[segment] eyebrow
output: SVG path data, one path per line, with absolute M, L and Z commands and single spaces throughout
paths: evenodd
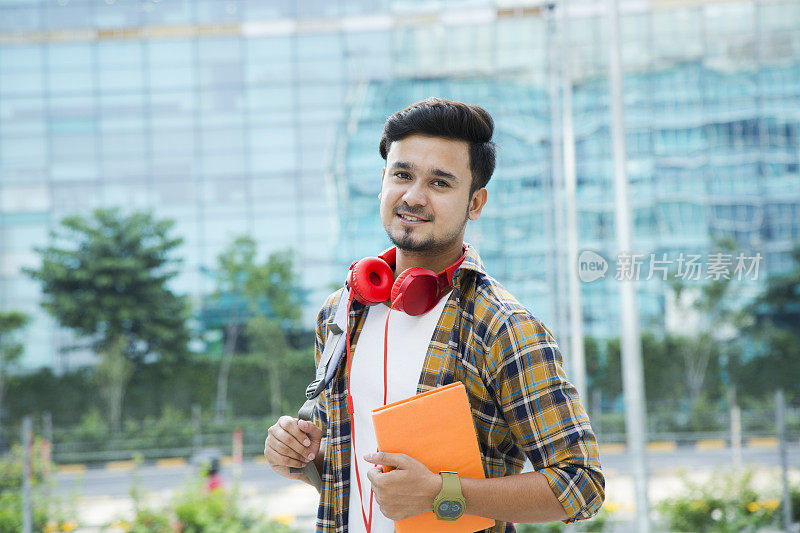
M 451 173 L 441 169 L 437 168 L 432 168 L 429 172 L 433 175 L 443 178 L 451 180 L 454 182 L 458 182 L 459 180 L 456 176 Z M 403 169 L 412 171 L 416 168 L 413 163 L 402 161 L 397 161 L 392 165 L 392 169 Z

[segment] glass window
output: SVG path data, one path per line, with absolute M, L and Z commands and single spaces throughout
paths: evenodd
M 241 17 L 241 2 L 237 0 L 195 0 L 196 8 L 196 17 L 198 23 L 209 23 L 217 24 L 238 21 Z
M 6 185 L 0 189 L 0 207 L 3 213 L 43 212 L 50 210 L 50 190 L 46 184 L 26 184 L 24 185 Z M 28 228 L 27 240 L 20 241 L 6 240 L 3 245 L 5 249 L 28 249 L 46 239 L 34 239 L 35 235 L 40 237 L 38 233 L 33 236 L 29 231 L 34 228 Z M 27 233 L 20 229 L 18 235 Z
M 195 55 L 194 48 L 194 41 L 184 40 L 166 40 L 154 39 L 146 41 L 144 45 L 148 63 L 152 66 L 178 65 L 184 67 L 193 65 Z M 163 5 L 168 4 L 167 2 L 161 2 L 159 8 Z
M 144 90 L 144 82 L 143 71 L 138 68 L 133 69 L 104 69 L 99 71 L 99 86 L 101 91 L 108 92 L 140 92 Z
M 95 17 L 94 22 L 98 28 L 133 28 L 140 27 L 142 23 L 143 7 L 149 4 L 149 2 L 142 2 L 141 4 L 136 0 L 112 0 L 114 1 L 95 2 L 94 13 Z
M 66 4 L 64 5 L 44 5 L 41 7 L 43 15 L 42 21 L 45 28 L 52 29 L 75 28 L 88 28 L 92 26 L 91 21 L 91 11 L 89 6 L 85 4 L 75 3 Z
M 245 171 L 245 161 L 241 154 L 236 155 L 222 154 L 200 154 L 198 162 L 201 173 L 205 176 L 228 175 L 242 175 Z
M 137 133 L 108 133 L 103 135 L 101 141 L 102 151 L 105 158 L 110 158 L 115 156 L 138 157 L 145 157 L 146 153 L 146 144 L 144 135 Z
M 92 51 L 92 45 L 87 43 L 59 43 L 46 45 L 47 61 L 48 69 L 61 71 L 65 70 L 86 69 L 91 69 L 93 64 Z
M 41 9 L 37 6 L 11 5 L 2 7 L 2 11 L 3 15 L 0 19 L 0 31 L 15 31 L 36 30 L 41 28 Z
M 195 135 L 193 131 L 168 130 L 160 131 L 152 131 L 150 135 L 151 148 L 154 155 L 157 154 L 167 156 L 171 154 L 194 157 L 195 151 Z
M 179 89 L 192 89 L 196 81 L 195 70 L 190 67 L 183 67 L 179 66 L 165 67 L 160 66 L 150 69 L 150 77 L 149 82 L 152 89 L 156 91 Z
M 243 67 L 233 58 L 229 61 L 222 61 L 215 63 L 209 63 L 203 62 L 197 66 L 198 83 L 205 89 L 226 88 L 237 88 L 243 85 L 244 78 Z
M 160 1 L 156 3 L 149 4 L 149 9 L 144 9 L 144 16 L 148 25 L 165 24 L 182 24 L 194 22 L 193 9 L 193 3 L 187 0 L 180 0 L 176 1 Z
M 50 70 L 47 83 L 51 94 L 83 94 L 92 93 L 94 88 L 94 81 L 92 71 L 88 69 L 78 69 L 70 71 L 64 70 Z
M 142 179 L 141 181 L 123 181 L 111 183 L 103 183 L 102 188 L 103 204 L 110 206 L 120 206 L 131 210 L 152 208 L 153 202 L 153 193 Z
M 45 160 L 47 156 L 46 137 L 29 137 L 27 138 L 3 138 L 0 142 L 0 160 L 7 162 L 34 160 Z
M 8 45 L 4 44 L 0 49 L 0 72 L 4 75 L 10 72 L 17 71 L 39 71 L 43 68 L 44 50 L 43 46 L 29 45 Z M 3 15 L 6 16 L 7 12 L 4 8 Z
M 42 95 L 44 86 L 42 73 L 34 71 L 18 71 L 20 72 L 0 73 L 0 97 L 22 96 L 29 97 L 37 95 Z
M 197 40 L 197 52 L 201 62 L 210 64 L 219 63 L 239 63 L 241 60 L 242 49 L 240 37 L 214 37 Z M 219 0 L 214 0 L 215 3 L 222 4 L 227 3 Z

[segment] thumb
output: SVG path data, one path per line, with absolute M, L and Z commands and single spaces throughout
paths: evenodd
M 298 426 L 309 438 L 313 442 L 319 442 L 322 437 L 322 431 L 316 425 L 309 421 L 303 420 L 298 420 Z
M 380 452 L 372 452 L 374 453 L 369 453 L 364 456 L 364 460 L 370 463 L 377 465 L 389 466 L 396 468 L 400 468 L 405 464 L 404 460 L 406 456 L 404 454 Z

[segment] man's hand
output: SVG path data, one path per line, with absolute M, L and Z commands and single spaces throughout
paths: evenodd
M 290 467 L 302 468 L 310 461 L 314 460 L 320 452 L 320 445 L 322 438 L 322 431 L 311 422 L 286 416 L 282 416 L 277 423 L 269 428 L 264 451 L 264 455 L 268 463 L 275 472 L 284 477 L 309 482 L 305 474 L 301 473 L 291 473 Z
M 367 476 L 372 485 L 375 501 L 379 504 L 381 512 L 388 518 L 394 520 L 400 520 L 418 515 L 424 512 L 432 510 L 433 501 L 441 489 L 442 483 L 440 475 L 432 473 L 425 465 L 405 454 L 387 453 L 380 452 L 365 455 L 363 460 L 376 465 L 382 465 L 395 468 L 385 473 L 381 468 L 372 468 L 368 471 Z

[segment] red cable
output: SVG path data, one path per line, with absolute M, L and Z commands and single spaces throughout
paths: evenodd
M 347 312 L 347 325 L 345 333 L 346 337 L 347 365 L 346 364 L 347 378 L 347 402 L 351 425 L 351 432 L 352 452 L 355 466 L 356 476 L 359 493 L 360 506 L 362 511 L 362 516 L 367 533 L 371 531 L 372 514 L 373 492 L 371 488 L 370 493 L 369 518 L 368 520 L 363 504 L 361 483 L 355 444 L 355 427 L 353 399 L 350 390 L 350 380 L 352 360 L 350 344 L 349 325 L 350 305 L 353 299 L 353 292 L 348 297 Z
M 373 490 L 370 491 L 369 520 L 363 506 L 361 482 L 358 465 L 358 458 L 356 453 L 355 438 L 355 432 L 354 409 L 353 399 L 350 393 L 350 380 L 352 360 L 350 344 L 350 338 L 349 331 L 345 331 L 346 339 L 347 363 L 346 367 L 347 377 L 347 397 L 348 411 L 350 416 L 351 430 L 352 453 L 354 456 L 354 461 L 362 515 L 367 533 L 371 531 L 373 500 Z M 395 304 L 400 298 L 399 295 L 394 303 L 390 301 L 390 308 L 386 318 L 384 336 L 384 363 L 383 367 L 384 381 L 384 391 L 383 406 L 387 404 L 388 382 L 388 332 L 389 316 Z M 349 317 L 350 305 L 353 299 L 353 294 L 351 293 L 348 299 L 347 312 L 347 324 L 349 329 Z

